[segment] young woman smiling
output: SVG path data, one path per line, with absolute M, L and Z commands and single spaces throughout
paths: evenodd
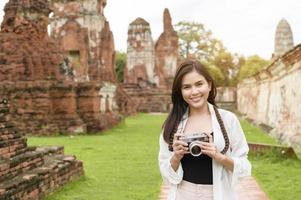
M 236 200 L 236 196 L 234 188 L 238 178 L 251 175 L 251 166 L 247 158 L 248 152 L 248 146 L 239 122 L 236 116 L 232 112 L 217 108 L 215 101 L 216 91 L 214 81 L 205 68 L 199 61 L 189 60 L 182 63 L 177 70 L 173 83 L 172 90 L 172 99 L 173 107 L 164 123 L 162 133 L 160 137 L 159 165 L 161 174 L 164 180 L 170 184 L 170 190 L 168 194 L 168 200 Z M 204 134 L 208 137 L 208 141 L 196 140 L 195 144 L 200 147 L 201 151 L 200 155 L 194 155 L 191 151 L 189 144 L 184 138 L 192 138 L 193 135 L 199 135 Z

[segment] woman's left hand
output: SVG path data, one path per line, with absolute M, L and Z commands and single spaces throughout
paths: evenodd
M 212 135 L 208 135 L 209 137 L 209 142 L 200 142 L 201 150 L 202 148 L 202 153 L 207 155 L 211 157 L 211 158 L 220 161 L 218 160 L 222 159 L 223 155 L 217 150 L 216 146 L 213 142 L 213 140 Z

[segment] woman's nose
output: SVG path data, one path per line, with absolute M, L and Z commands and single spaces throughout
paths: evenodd
M 198 89 L 196 87 L 192 87 L 192 92 L 191 90 L 192 94 L 197 94 L 198 93 Z

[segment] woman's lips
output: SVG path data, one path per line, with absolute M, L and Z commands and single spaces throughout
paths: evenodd
M 190 99 L 192 102 L 196 102 L 200 101 L 202 97 L 192 97 L 194 98 L 190 98 Z

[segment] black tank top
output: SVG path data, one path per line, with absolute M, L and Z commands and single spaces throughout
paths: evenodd
M 193 183 L 198 184 L 203 184 L 212 185 L 213 183 L 212 161 L 212 158 L 204 154 L 200 154 L 202 155 L 196 157 L 191 155 L 192 154 L 185 154 L 181 160 L 181 164 L 184 172 L 183 176 L 183 180 Z

